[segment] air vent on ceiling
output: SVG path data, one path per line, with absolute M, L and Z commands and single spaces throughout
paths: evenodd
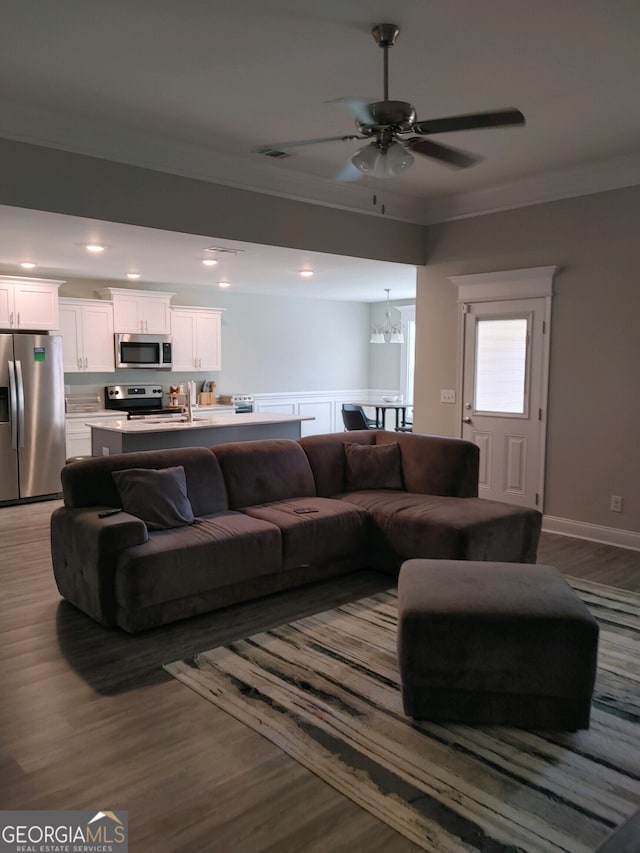
M 202 250 L 206 253 L 210 253 L 231 254 L 236 255 L 244 251 L 244 249 L 237 249 L 233 248 L 212 246 Z
M 293 155 L 278 149 L 265 146 L 258 152 L 264 155 L 276 159 L 281 159 L 289 157 Z

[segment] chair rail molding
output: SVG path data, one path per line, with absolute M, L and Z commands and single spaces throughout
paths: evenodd
M 306 421 L 302 423 L 302 436 L 309 435 L 344 431 L 341 412 L 341 404 L 358 400 L 379 399 L 382 395 L 398 394 L 398 389 L 380 389 L 363 388 L 357 389 L 333 391 L 254 393 L 256 411 L 315 417 L 315 421 Z

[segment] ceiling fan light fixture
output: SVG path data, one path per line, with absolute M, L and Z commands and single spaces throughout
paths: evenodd
M 410 152 L 399 142 L 393 141 L 385 149 L 376 142 L 371 142 L 356 153 L 350 162 L 363 173 L 372 177 L 384 179 L 394 177 L 400 174 L 412 165 L 414 159 Z

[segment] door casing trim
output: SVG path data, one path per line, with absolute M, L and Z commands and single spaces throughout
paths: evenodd
M 540 442 L 540 458 L 538 476 L 538 509 L 542 512 L 544 507 L 546 458 L 546 442 L 547 432 L 552 298 L 555 276 L 561 267 L 555 265 L 466 275 L 449 276 L 449 280 L 456 286 L 458 293 L 457 300 L 459 304 L 456 352 L 457 363 L 456 370 L 458 392 L 455 405 L 456 437 L 462 437 L 462 396 L 463 384 L 466 305 L 473 302 L 506 301 L 543 297 L 545 301 L 544 310 L 545 333 L 543 343 L 542 383 L 541 394 L 542 420 Z

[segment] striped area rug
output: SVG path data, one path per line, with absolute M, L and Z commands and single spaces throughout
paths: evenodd
M 590 730 L 576 733 L 526 731 L 503 727 L 486 728 L 413 722 L 402 713 L 396 657 L 396 591 L 384 592 L 165 666 L 165 670 L 210 701 L 260 733 L 329 784 L 424 849 L 435 853 L 531 851 L 594 851 L 605 838 L 636 811 L 640 802 L 640 595 L 586 581 L 568 579 L 600 623 L 599 667 Z

